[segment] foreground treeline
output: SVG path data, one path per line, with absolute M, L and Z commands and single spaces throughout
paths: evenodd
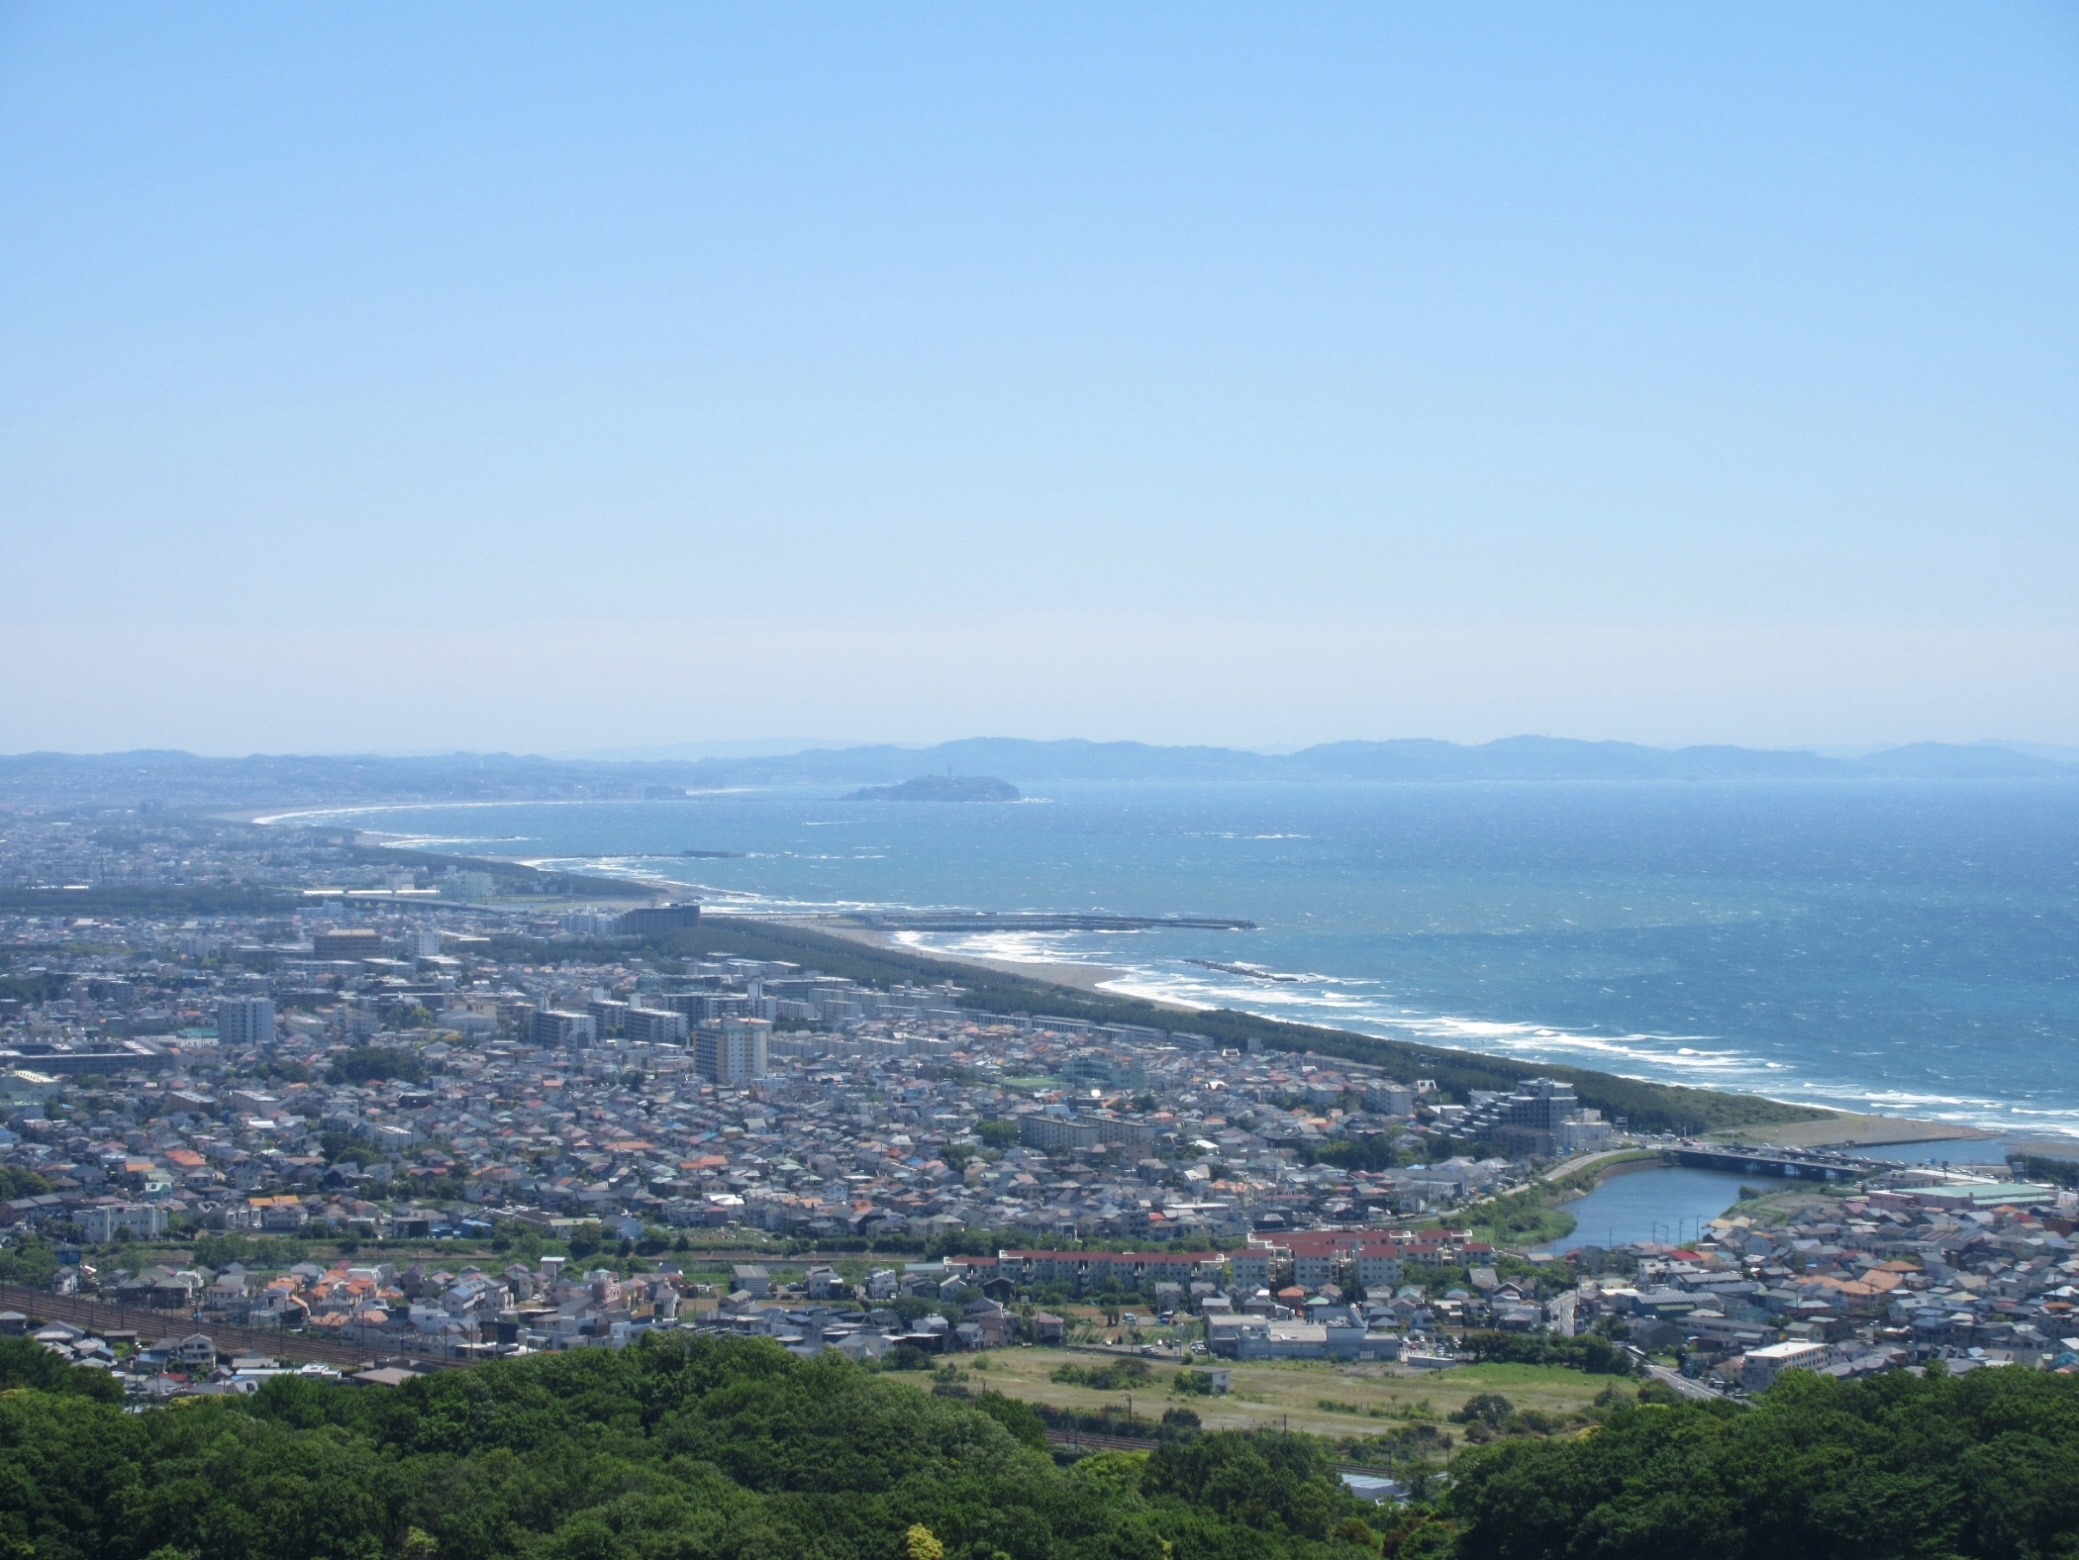
M 12 1350 L 0 1359 L 0 1560 L 486 1560 L 507 1556 L 570 1560 L 1344 1560 L 1368 1553 L 1461 1560 L 1905 1560 L 2079 1560 L 2079 1380 L 2016 1370 L 1845 1383 L 1792 1374 L 1753 1407 L 1633 1399 L 1624 1385 L 1589 1432 L 1509 1437 L 1458 1457 L 1450 1489 L 1431 1505 L 1373 1508 L 1350 1501 L 1320 1440 L 1301 1435 L 1184 1432 L 1151 1453 L 1109 1453 L 1057 1468 L 1031 1408 L 1001 1397 L 942 1399 L 831 1357 L 806 1363 L 763 1341 L 652 1339 L 621 1352 L 588 1351 L 431 1376 L 395 1389 L 355 1389 L 284 1377 L 251 1398 L 199 1398 L 131 1415 Z
M 1097 1456 L 1067 1470 L 1056 1468 L 1032 1411 L 1001 1397 L 965 1401 L 933 1397 L 830 1356 L 806 1363 L 764 1340 L 650 1340 L 622 1351 L 582 1351 L 429 1376 L 395 1389 L 360 1389 L 281 1377 L 250 1398 L 198 1398 L 135 1415 L 85 1396 L 27 1390 L 0 1393 L 0 1555 L 9 1560 L 333 1560 L 670 1557 L 763 1560 L 899 1560 L 942 1552 L 950 1560 L 1160 1560 L 1166 1556 L 1242 1560 L 1355 1555 L 1368 1529 L 1333 1535 L 1361 1509 L 1346 1496 L 1321 1443 L 1304 1436 L 1204 1436 L 1151 1455 Z
M 2079 1555 L 2079 1379 L 2008 1368 L 1921 1379 L 1897 1372 L 1853 1384 L 1791 1372 L 1749 1409 L 1722 1403 L 1642 1404 L 1622 1410 L 1585 1437 L 1503 1441 L 1454 1465 L 1457 1482 L 1447 1504 L 1455 1533 L 1448 1550 L 1468 1560 L 1670 1560 L 1891 1560 L 1995 1557 L 1999 1560 L 2075 1560 Z

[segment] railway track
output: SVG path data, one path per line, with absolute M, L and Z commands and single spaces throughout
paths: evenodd
M 216 1343 L 220 1354 L 252 1354 L 359 1370 L 380 1356 L 397 1355 L 395 1347 L 380 1351 L 359 1345 L 293 1333 L 242 1328 L 194 1318 L 192 1313 L 162 1311 L 0 1283 L 0 1309 L 14 1310 L 46 1322 L 61 1321 L 99 1335 L 126 1331 L 144 1339 L 201 1334 Z M 412 1353 L 414 1362 L 445 1369 L 457 1363 L 434 1356 Z

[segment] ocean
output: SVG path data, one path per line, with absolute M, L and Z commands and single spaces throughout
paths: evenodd
M 906 936 L 917 948 L 1113 967 L 1118 991 L 1490 1052 L 1847 1108 L 1942 1119 L 2010 1134 L 2079 1132 L 2079 783 L 2020 781 L 1496 784 L 1044 783 L 1012 805 L 843 802 L 836 788 L 743 790 L 667 800 L 382 808 L 330 815 L 446 851 L 672 879 L 718 912 L 757 914 L 835 908 L 1039 910 L 1250 919 L 1258 930 Z M 1194 960 L 1259 968 L 1260 977 L 1212 969 Z M 729 859 L 681 856 L 686 850 L 740 852 Z

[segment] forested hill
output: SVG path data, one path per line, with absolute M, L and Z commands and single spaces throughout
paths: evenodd
M 2079 1378 L 2008 1367 L 1948 1377 L 1936 1365 L 1925 1379 L 1900 1371 L 1853 1383 L 1792 1371 L 1750 1409 L 1723 1403 L 1646 1404 L 1621 1410 L 1589 1436 L 1505 1441 L 1456 1465 L 1447 1521 L 1455 1530 L 1448 1552 L 1464 1560 L 1672 1560 L 1677 1557 L 1747 1560 L 2069 1560 L 2079 1557 Z
M 277 1377 L 252 1397 L 194 1398 L 135 1414 L 114 1405 L 107 1376 L 37 1360 L 27 1340 L 0 1340 L 0 1555 L 10 1560 L 835 1560 L 1339 1560 L 1383 1552 L 1432 1560 L 1669 1560 L 2079 1560 L 2079 1379 L 2012 1368 L 1843 1382 L 1792 1372 L 1753 1407 L 1658 1400 L 1619 1405 L 1588 1434 L 1508 1439 L 1461 1457 L 1438 1504 L 1372 1507 L 1345 1494 L 1324 1441 L 1303 1435 L 1181 1432 L 1152 1453 L 1109 1453 L 1057 1468 L 1031 1409 L 992 1393 L 971 1401 L 937 1397 L 831 1355 L 805 1362 L 768 1341 L 653 1335 L 622 1351 L 586 1350 L 448 1372 L 381 1389 Z
M 1032 1410 L 999 1396 L 971 1402 L 935 1397 L 829 1354 L 808 1363 L 767 1340 L 654 1338 L 621 1351 L 589 1350 L 441 1373 L 389 1390 L 277 1377 L 251 1398 L 199 1398 L 133 1415 L 86 1396 L 31 1390 L 0 1391 L 0 1555 L 16 1560 L 682 1560 L 1316 1560 L 1371 1552 L 1370 1530 L 1349 1524 L 1362 1508 L 1343 1491 L 1322 1443 L 1301 1435 L 1211 1435 L 1144 1456 L 1103 1456 L 1057 1469 Z

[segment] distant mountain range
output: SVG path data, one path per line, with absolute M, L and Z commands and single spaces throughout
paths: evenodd
M 431 801 L 667 797 L 681 790 L 770 785 L 893 786 L 924 773 L 1000 776 L 1010 782 L 1189 780 L 1459 782 L 1828 780 L 1983 780 L 2079 778 L 2079 755 L 2001 744 L 1915 744 L 1855 757 L 1723 746 L 1664 749 L 1632 744 L 1523 736 L 1474 746 L 1419 739 L 1324 744 L 1283 756 L 1212 747 L 1161 747 L 1137 743 L 976 738 L 921 748 L 886 745 L 815 749 L 784 756 L 638 762 L 563 760 L 505 754 L 458 754 L 420 757 L 282 756 L 215 758 L 158 750 L 99 755 L 29 754 L 0 757 L 0 806 L 135 806 L 259 808 Z

